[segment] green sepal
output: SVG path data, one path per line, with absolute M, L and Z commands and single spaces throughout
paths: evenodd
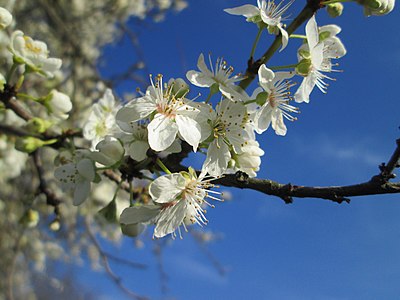
M 296 68 L 296 72 L 301 75 L 303 76 L 307 76 L 309 74 L 311 66 L 312 66 L 311 61 L 310 59 L 302 59 L 298 64 Z
M 256 100 L 257 105 L 262 106 L 265 104 L 267 100 L 269 95 L 268 92 L 264 91 L 262 92 L 261 92 L 257 95 Z
M 117 221 L 117 220 L 116 202 L 114 198 L 109 204 L 100 210 L 99 210 L 98 214 L 100 215 L 109 222 L 112 223 L 116 223 Z

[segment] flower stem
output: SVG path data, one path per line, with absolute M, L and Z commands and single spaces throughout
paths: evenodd
M 166 173 L 168 174 L 172 174 L 169 170 L 160 159 L 161 158 L 157 158 L 156 162 L 161 169 Z
M 321 5 L 325 5 L 337 3 L 341 3 L 353 1 L 351 0 L 326 0 L 328 1 L 323 1 L 322 0 Z
M 295 68 L 299 65 L 297 64 L 290 64 L 292 65 L 279 66 L 275 66 L 269 67 L 271 66 L 267 67 L 272 70 L 282 70 L 286 69 Z
M 214 94 L 210 91 L 205 101 L 206 104 L 209 103 L 210 100 L 212 95 Z
M 134 206 L 133 199 L 133 195 L 132 184 L 132 180 L 129 180 L 129 199 L 130 207 Z
M 36 102 L 40 102 L 40 99 L 27 94 L 22 93 L 18 93 L 17 96 L 17 98 L 19 98 L 31 100 Z
M 254 42 L 251 50 L 250 57 L 251 58 L 253 57 L 257 46 L 262 32 L 264 28 L 264 27 L 261 26 L 259 29 Z
M 248 105 L 249 104 L 257 102 L 256 101 L 256 99 L 252 100 L 249 100 L 245 102 L 244 101 L 244 105 Z
M 17 68 L 18 66 L 18 64 L 14 62 L 12 66 L 8 72 L 6 76 L 6 80 L 7 84 L 10 84 L 10 81 L 13 74 Z
M 306 36 L 304 35 L 296 34 L 292 34 L 291 33 L 290 38 L 293 38 L 306 39 Z

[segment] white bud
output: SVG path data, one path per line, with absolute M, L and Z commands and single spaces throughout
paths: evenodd
M 3 29 L 7 27 L 11 24 L 12 20 L 12 16 L 10 12 L 6 9 L 2 7 L 0 7 L 0 29 Z
M 67 119 L 68 117 L 68 113 L 72 108 L 72 103 L 69 96 L 56 90 L 52 90 L 48 97 L 45 101 L 45 105 L 50 113 L 55 117 L 61 119 Z

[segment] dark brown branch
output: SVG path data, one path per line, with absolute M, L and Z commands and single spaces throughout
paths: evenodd
M 240 171 L 235 174 L 228 174 L 212 182 L 224 186 L 255 190 L 265 194 L 279 197 L 286 203 L 293 203 L 293 197 L 302 198 L 316 198 L 328 200 L 339 203 L 345 202 L 350 203 L 349 197 L 396 193 L 400 193 L 400 182 L 392 183 L 388 180 L 395 177 L 393 173 L 394 168 L 399 167 L 398 163 L 400 156 L 400 138 L 396 142 L 397 146 L 388 163 L 380 165 L 381 173 L 372 177 L 369 181 L 357 184 L 345 186 L 340 186 L 318 187 L 297 185 L 289 183 L 285 184 L 279 183 L 275 181 L 267 179 L 249 178 L 247 174 Z M 173 165 L 167 163 L 167 167 L 173 172 L 178 172 L 188 169 L 181 165 Z
M 240 173 L 228 175 L 215 181 L 215 183 L 226 186 L 235 187 L 243 189 L 251 189 L 259 191 L 268 195 L 271 195 L 279 197 L 285 201 L 285 203 L 293 203 L 293 197 L 302 198 L 316 198 L 328 200 L 339 203 L 345 202 L 349 203 L 350 199 L 347 197 L 357 196 L 361 196 L 396 193 L 400 193 L 400 183 L 381 183 L 375 180 L 353 185 L 343 186 L 315 187 L 287 184 L 282 184 L 269 179 L 246 178 L 243 179 Z
M 40 135 L 34 134 L 26 131 L 18 127 L 10 126 L 12 125 L 2 124 L 0 122 L 0 133 L 7 135 L 15 136 L 20 137 L 31 137 L 42 138 Z
M 37 170 L 39 181 L 39 188 L 38 186 L 39 193 L 43 193 L 46 197 L 47 201 L 47 205 L 52 205 L 55 209 L 56 214 L 58 214 L 58 205 L 62 202 L 49 187 L 48 188 L 47 182 L 44 176 L 45 171 L 43 167 L 42 160 L 41 161 L 39 150 L 37 150 L 32 155 L 35 166 Z
M 394 169 L 399 167 L 400 151 L 400 139 L 397 139 L 396 142 L 397 146 L 388 163 L 387 164 L 383 163 L 379 166 L 379 167 L 381 171 L 380 175 L 382 179 L 386 182 L 391 179 L 397 177 L 393 173 Z

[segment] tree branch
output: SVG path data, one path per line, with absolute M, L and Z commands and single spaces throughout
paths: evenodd
M 126 287 L 122 283 L 122 279 L 113 272 L 109 264 L 107 255 L 102 249 L 93 232 L 92 231 L 90 223 L 89 225 L 89 221 L 86 217 L 85 220 L 85 224 L 86 230 L 91 241 L 96 248 L 99 253 L 102 260 L 105 271 L 118 287 L 130 297 L 134 299 L 141 300 L 147 300 L 148 298 L 139 295 L 135 293 Z
M 256 61 L 254 61 L 253 57 L 250 57 L 248 61 L 248 66 L 243 80 L 238 84 L 242 89 L 246 89 L 254 79 L 257 74 L 259 67 L 263 64 L 267 63 L 282 44 L 282 39 L 281 34 L 276 36 L 274 41 L 261 58 Z M 299 14 L 292 22 L 286 30 L 289 36 L 291 34 L 306 21 L 311 18 L 316 11 L 322 7 L 319 0 L 308 0 L 307 3 L 303 9 Z
M 246 173 L 239 171 L 235 174 L 227 174 L 220 178 L 213 181 L 214 184 L 218 184 L 229 187 L 234 187 L 242 189 L 251 189 L 261 192 L 265 194 L 279 197 L 287 204 L 292 203 L 294 197 L 301 198 L 316 198 L 328 200 L 338 203 L 347 202 L 348 204 L 351 200 L 347 197 L 374 195 L 383 194 L 400 193 L 400 182 L 392 183 L 388 180 L 395 177 L 393 170 L 399 166 L 400 152 L 400 138 L 396 142 L 397 146 L 387 164 L 383 163 L 379 166 L 381 172 L 377 175 L 373 176 L 369 181 L 357 184 L 344 186 L 332 186 L 324 187 L 295 185 L 290 183 L 284 184 L 268 179 L 249 178 Z M 186 171 L 187 167 L 180 165 L 176 165 L 165 162 L 168 168 L 173 172 Z

